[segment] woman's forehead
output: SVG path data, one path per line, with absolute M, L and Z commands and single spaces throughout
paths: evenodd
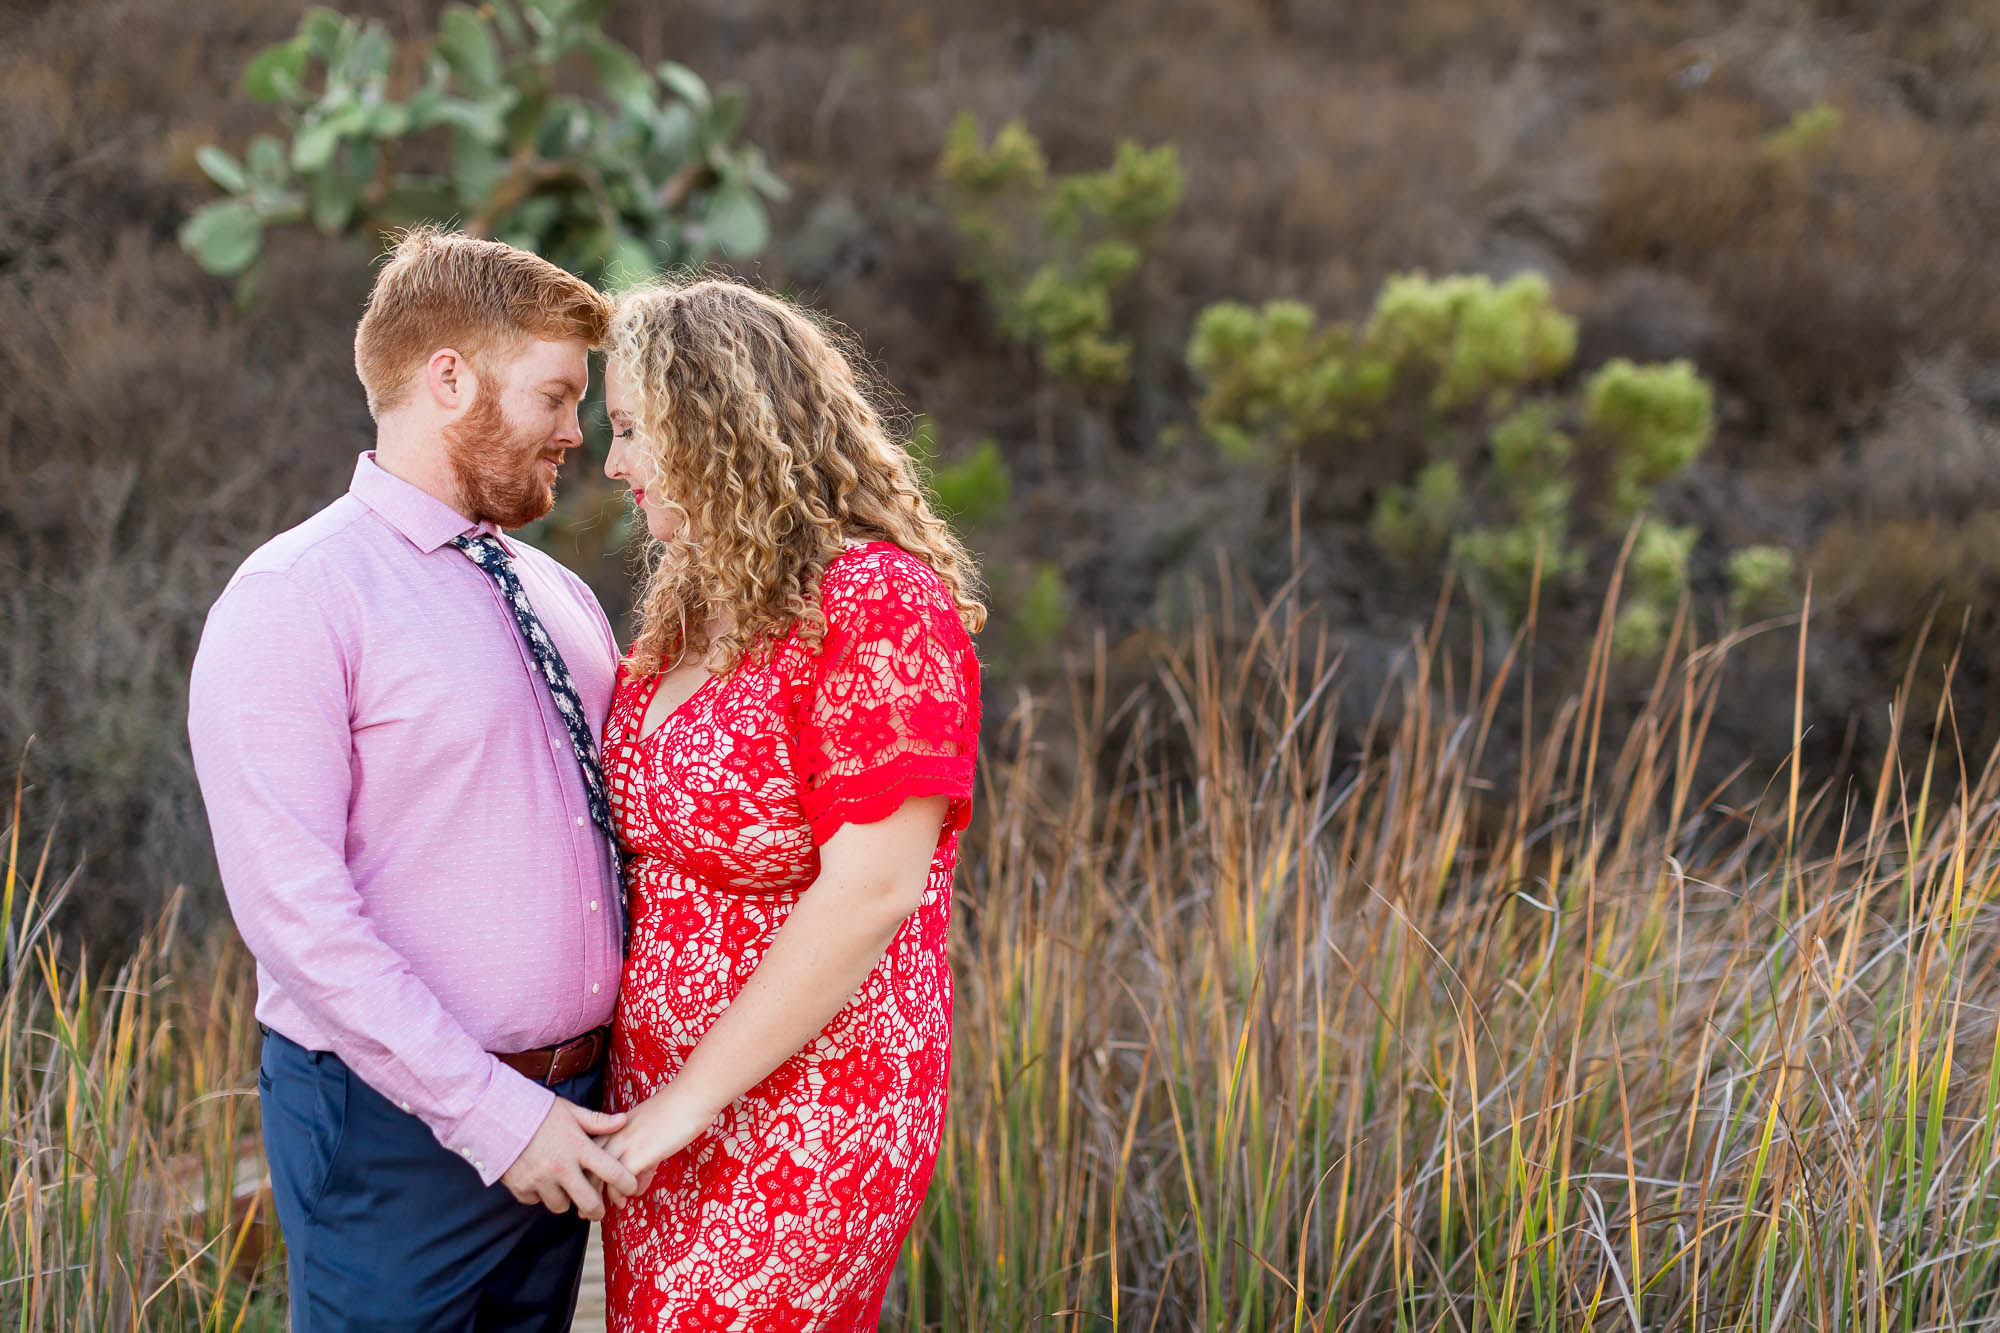
M 632 387 L 622 373 L 617 362 L 607 360 L 605 367 L 605 400 L 608 411 L 623 411 L 627 409 L 632 395 Z

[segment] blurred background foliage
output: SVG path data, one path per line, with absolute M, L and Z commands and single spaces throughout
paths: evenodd
M 489 0 L 483 5 L 445 4 L 434 32 L 399 42 L 385 23 L 318 8 L 306 12 L 295 35 L 256 54 L 244 69 L 243 90 L 252 99 L 279 106 L 289 135 L 256 134 L 240 160 L 219 145 L 197 149 L 196 161 L 227 196 L 198 208 L 179 232 L 183 247 L 213 274 L 249 274 L 239 294 L 252 300 L 264 228 L 307 221 L 324 235 L 362 234 L 376 240 L 397 228 L 438 220 L 535 251 L 600 284 L 649 277 L 662 265 L 696 265 L 717 252 L 754 256 L 770 236 L 763 201 L 786 193 L 756 148 L 732 144 L 746 108 L 741 88 L 712 92 L 698 74 L 671 59 L 651 71 L 600 26 L 611 0 Z M 599 96 L 581 96 L 562 90 L 567 67 L 588 67 Z
M 0 416 L 0 742 L 20 753 L 65 846 L 89 850 L 100 887 L 69 905 L 94 937 L 129 939 L 176 881 L 213 881 L 183 736 L 185 675 L 206 606 L 247 551 L 338 495 L 371 428 L 351 367 L 351 334 L 383 230 L 431 215 L 538 248 L 597 280 L 710 263 L 795 295 L 855 331 L 943 505 L 986 561 L 996 619 L 982 646 L 992 691 L 1061 686 L 1099 648 L 1112 685 L 1140 677 L 1222 583 L 1265 594 L 1289 581 L 1340 630 L 1355 727 L 1435 615 L 1446 659 L 1521 646 L 1551 705 L 1588 657 L 1608 581 L 1622 578 L 1605 709 L 1632 712 L 1664 647 L 1746 632 L 1705 740 L 1705 781 L 1769 772 L 1791 749 L 1792 644 L 1766 627 L 1814 599 L 1804 758 L 1816 773 L 1878 762 L 1895 735 L 1883 706 L 1917 652 L 1911 706 L 1926 709 L 1961 636 L 1955 720 L 1971 749 L 2000 739 L 1990 663 L 2000 659 L 2000 254 L 2000 5 L 1987 0 L 1440 1 L 1373 7 L 1286 0 L 916 3 L 352 0 L 336 14 L 284 0 L 80 0 L 6 7 L 0 55 Z M 630 605 L 629 522 L 616 491 L 578 460 L 557 513 L 531 534 L 586 576 L 620 626 Z M 1521 762 L 1511 705 L 1483 754 L 1497 773 Z M 186 911 L 197 930 L 218 899 L 197 892 Z

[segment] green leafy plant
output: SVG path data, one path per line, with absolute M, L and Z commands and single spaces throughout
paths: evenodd
M 1593 373 L 1578 392 L 1564 387 L 1576 349 L 1576 322 L 1555 307 L 1547 279 L 1527 272 L 1497 284 L 1483 275 L 1390 277 L 1359 326 L 1320 323 L 1308 307 L 1280 300 L 1256 309 L 1226 301 L 1200 313 L 1186 356 L 1201 389 L 1196 412 L 1203 430 L 1225 455 L 1250 464 L 1301 455 L 1338 465 L 1348 494 L 1374 490 L 1370 534 L 1381 549 L 1409 565 L 1449 556 L 1489 603 L 1517 618 L 1541 581 L 1574 576 L 1648 510 L 1659 488 L 1691 467 L 1714 435 L 1713 393 L 1689 362 L 1649 366 L 1614 360 Z M 1628 645 L 1655 643 L 1681 593 L 1696 532 L 1647 522 L 1634 554 L 1636 586 L 1621 630 Z
M 1245 461 L 1277 449 L 1301 447 L 1309 442 L 1365 438 L 1392 385 L 1393 364 L 1358 347 L 1352 333 L 1342 325 L 1318 328 L 1311 308 L 1294 301 L 1273 301 L 1258 311 L 1232 301 L 1215 304 L 1202 311 L 1188 349 L 1188 362 L 1206 388 L 1197 409 L 1204 431 L 1228 454 Z
M 1121 142 L 1108 169 L 1051 179 L 1039 143 L 1018 120 L 1007 124 L 987 142 L 974 115 L 966 111 L 953 122 L 938 167 L 943 196 L 960 243 L 960 272 L 986 289 L 1005 335 L 1032 348 L 1043 367 L 1056 378 L 1085 386 L 1118 386 L 1129 379 L 1132 342 L 1116 333 L 1115 302 L 1143 263 L 1146 243 L 1178 207 L 1185 180 L 1172 144 L 1149 150 Z
M 1295 301 L 1275 301 L 1257 310 L 1229 301 L 1210 306 L 1199 315 L 1186 357 L 1203 388 L 1197 411 L 1204 429 L 1222 449 L 1245 459 L 1302 447 L 1319 448 L 1368 440 L 1413 409 L 1436 420 L 1466 409 L 1504 410 L 1524 388 L 1564 373 L 1575 353 L 1576 323 L 1553 307 L 1546 278 L 1527 272 L 1497 285 L 1483 275 L 1431 278 L 1421 272 L 1390 277 L 1360 329 L 1337 324 L 1320 327 L 1311 309 Z
M 1768 137 L 1765 145 L 1776 153 L 1799 158 L 1808 158 L 1828 147 L 1839 135 L 1846 119 L 1839 106 L 1823 101 L 1816 101 L 1793 116 L 1786 126 Z
M 1561 373 L 1570 364 L 1576 345 L 1576 322 L 1553 308 L 1547 279 L 1529 271 L 1496 286 L 1484 275 L 1456 275 L 1435 279 L 1418 272 L 1389 278 L 1380 292 L 1364 334 L 1364 346 L 1371 355 L 1392 365 L 1402 377 L 1418 377 L 1427 384 L 1432 408 L 1442 412 L 1464 407 Z
M 1592 376 L 1583 394 L 1585 423 L 1617 445 L 1610 503 L 1621 517 L 1641 512 L 1656 486 L 1688 468 L 1712 440 L 1714 429 L 1713 393 L 1689 361 L 1679 360 L 1664 366 L 1640 366 L 1619 358 L 1608 363 Z
M 1018 605 L 1014 608 L 1013 629 L 1020 642 L 1031 652 L 1040 652 L 1053 645 L 1068 625 L 1072 614 L 1072 603 L 1068 586 L 1057 564 L 1043 560 L 1032 567 L 1020 592 Z
M 1613 630 L 1613 653 L 1629 660 L 1651 658 L 1658 653 L 1673 611 L 1687 585 L 1689 559 L 1700 534 L 1698 527 L 1677 526 L 1649 517 L 1639 525 L 1626 566 L 1625 594 Z
M 1448 541 L 1462 512 L 1464 500 L 1458 466 L 1452 461 L 1439 461 L 1424 467 L 1410 485 L 1393 487 L 1384 493 L 1371 521 L 1371 533 L 1380 546 L 1406 561 L 1414 561 L 1442 547 Z
M 326 235 L 380 232 L 429 220 L 454 220 L 468 232 L 520 244 L 592 280 L 635 280 L 666 264 L 697 263 L 715 252 L 752 255 L 769 239 L 764 201 L 786 194 L 758 148 L 735 143 L 746 105 L 739 89 L 712 90 L 692 70 L 670 61 L 650 70 L 600 27 L 610 0 L 488 0 L 479 6 L 446 4 L 434 34 L 398 43 L 384 25 L 320 8 L 306 13 L 295 36 L 258 54 L 243 72 L 245 92 L 278 108 L 286 131 L 254 136 L 240 159 L 214 144 L 198 150 L 197 162 L 226 195 L 197 209 L 180 231 L 181 245 L 211 272 L 226 276 L 254 274 L 267 229 L 307 223 Z M 593 72 L 597 97 L 567 92 L 569 67 L 583 63 Z
M 1796 558 L 1788 548 L 1770 545 L 1753 545 L 1731 552 L 1726 565 L 1732 615 L 1740 618 L 1773 611 L 1790 605 L 1793 601 L 1796 576 Z
M 995 439 L 987 436 L 962 460 L 933 472 L 932 482 L 940 507 L 952 520 L 969 528 L 976 528 L 992 521 L 1005 511 L 1011 498 L 1011 472 L 1000 455 Z
M 935 506 L 964 535 L 993 521 L 1008 509 L 1012 493 L 1012 473 L 1000 453 L 996 439 L 983 437 L 969 454 L 951 463 L 940 463 L 934 424 L 926 415 L 918 417 L 907 446 L 927 475 L 928 488 Z

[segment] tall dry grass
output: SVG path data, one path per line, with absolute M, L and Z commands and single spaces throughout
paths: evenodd
M 1501 700 L 1526 708 L 1513 654 L 1454 673 L 1434 631 L 1413 644 L 1397 696 L 1380 699 L 1359 742 L 1337 726 L 1343 667 L 1331 641 L 1293 602 L 1263 607 L 1228 654 L 1212 635 L 1167 658 L 1160 689 L 1117 712 L 1101 692 L 1078 701 L 1073 727 L 1030 700 L 1003 721 L 984 799 L 983 852 L 962 871 L 954 1098 L 927 1212 L 908 1249 L 896 1325 L 909 1328 L 1356 1329 L 1932 1329 L 2000 1323 L 2000 1113 L 1994 764 L 1968 772 L 1952 747 L 1950 709 L 1896 725 L 1938 738 L 1915 767 L 1885 766 L 1871 788 L 1820 784 L 1788 763 L 1755 803 L 1727 805 L 1695 781 L 1703 743 L 1742 639 L 1694 644 L 1683 621 L 1634 727 L 1610 734 L 1608 609 L 1581 695 L 1560 702 L 1502 783 L 1480 778 Z M 1801 697 L 1813 655 L 1805 615 L 1753 631 L 1795 659 Z
M 1218 609 L 1211 631 L 1164 655 L 1156 686 L 1116 701 L 1101 684 L 1060 701 L 1025 698 L 990 732 L 980 818 L 961 873 L 954 1097 L 932 1192 L 900 1269 L 886 1326 L 916 1329 L 1930 1329 L 2000 1323 L 2000 1067 L 1995 764 L 1964 768 L 1948 707 L 1896 725 L 1934 741 L 1864 786 L 1823 784 L 1788 763 L 1755 801 L 1729 803 L 1696 776 L 1732 654 L 1781 650 L 1804 681 L 1812 660 L 1810 612 L 1718 642 L 1693 642 L 1683 621 L 1632 727 L 1608 725 L 1612 590 L 1580 696 L 1536 702 L 1521 639 L 1497 659 L 1453 666 L 1437 623 L 1411 643 L 1399 686 L 1344 727 L 1337 642 L 1296 600 Z M 18 802 L 8 868 L 5 1020 L 0 1032 L 0 1322 L 19 1329 L 230 1328 L 281 1317 L 249 1284 L 276 1276 L 234 1185 L 244 1135 L 255 1127 L 250 977 L 239 950 L 177 937 L 172 913 L 115 976 L 67 957 L 48 937 L 48 865 L 20 852 Z M 1500 782 L 1486 750 L 1503 706 L 1543 720 Z
M 22 1331 L 280 1329 L 283 1309 L 256 1297 L 269 1200 L 243 1184 L 256 1179 L 254 980 L 240 948 L 199 946 L 177 933 L 178 894 L 125 963 L 112 970 L 65 952 L 49 932 L 50 919 L 76 881 L 50 879 L 50 846 L 22 848 L 22 791 L 17 778 L 0 895 L 5 975 L 0 998 L 0 1327 Z

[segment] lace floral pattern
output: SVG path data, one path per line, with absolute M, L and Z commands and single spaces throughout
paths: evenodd
M 808 1046 L 735 1102 L 704 1136 L 662 1165 L 649 1194 L 609 1214 L 605 1231 L 612 1330 L 873 1330 L 900 1245 L 921 1202 L 935 1162 L 949 1070 L 951 982 L 944 949 L 958 832 L 969 818 L 979 707 L 977 660 L 944 583 L 924 564 L 887 542 L 853 546 L 827 567 L 820 596 L 829 631 L 809 653 L 793 638 L 724 679 L 711 679 L 645 737 L 639 729 L 658 682 L 621 677 L 604 738 L 611 806 L 629 861 L 631 945 L 614 1028 L 609 1097 L 615 1110 L 633 1106 L 669 1081 L 716 1016 L 738 993 L 798 898 L 819 873 L 818 846 L 844 824 L 878 821 L 915 795 L 951 798 L 923 898 L 854 997 Z

